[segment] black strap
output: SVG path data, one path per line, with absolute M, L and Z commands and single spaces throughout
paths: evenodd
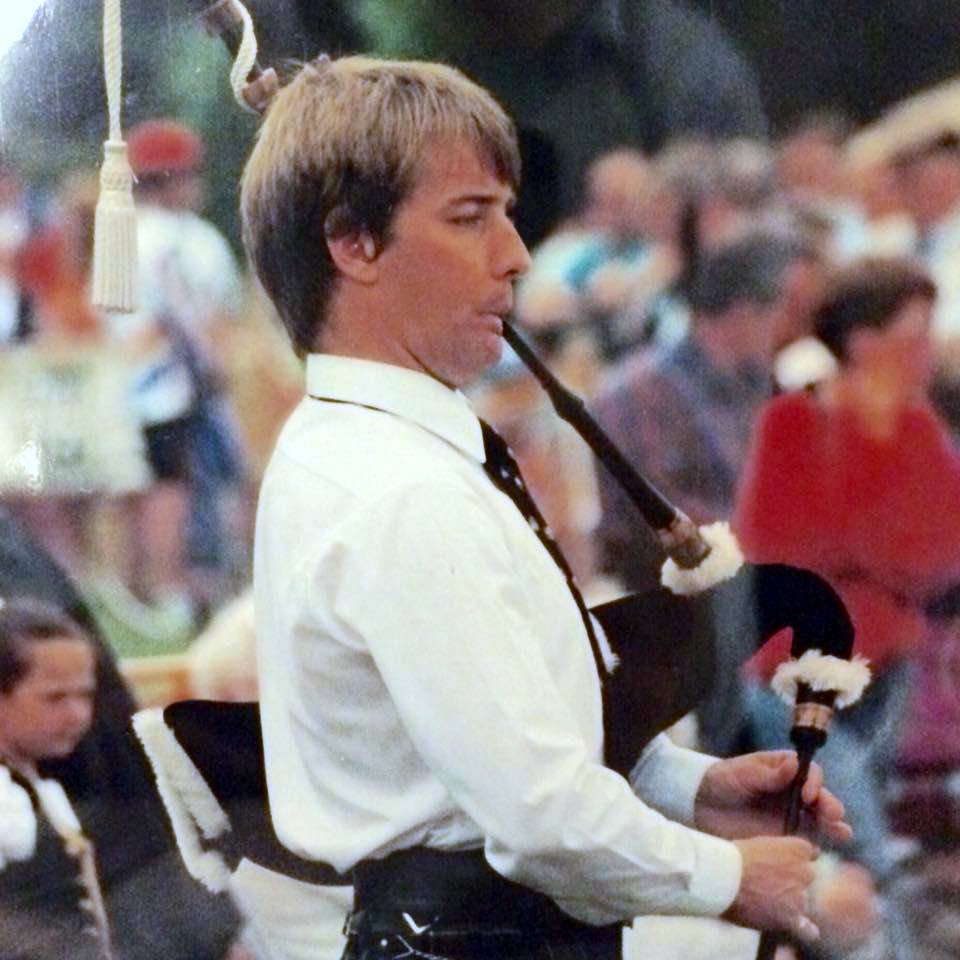
M 486 861 L 482 850 L 452 852 L 417 847 L 396 852 L 379 861 L 361 861 L 354 867 L 354 909 L 347 921 L 345 960 L 398 956 L 416 958 L 464 960 L 586 960 L 615 960 L 621 955 L 622 925 L 595 927 L 573 919 L 543 894 L 498 875 Z
M 592 620 L 577 584 L 575 576 L 524 481 L 518 464 L 504 438 L 497 433 L 491 425 L 480 419 L 486 456 L 484 469 L 496 487 L 510 499 L 524 517 L 544 547 L 566 578 L 568 586 L 583 620 L 600 681 L 605 704 L 607 671 Z

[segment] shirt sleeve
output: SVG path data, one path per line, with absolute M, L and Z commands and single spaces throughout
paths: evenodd
M 694 809 L 696 796 L 705 773 L 716 762 L 718 758 L 677 746 L 664 734 L 660 734 L 646 747 L 630 775 L 630 781 L 635 793 L 649 805 L 670 819 L 690 826 L 694 824 Z
M 741 860 L 735 845 L 672 821 L 636 797 L 627 781 L 598 762 L 573 709 L 557 688 L 529 604 L 516 585 L 516 558 L 497 516 L 481 498 L 459 486 L 423 485 L 406 488 L 364 511 L 344 542 L 354 545 L 343 559 L 334 596 L 334 614 L 349 634 L 363 639 L 411 741 L 430 769 L 486 837 L 486 857 L 498 872 L 553 897 L 567 912 L 590 924 L 609 923 L 646 913 L 718 915 L 732 903 L 740 883 Z M 688 759 L 688 768 L 660 741 L 647 754 L 640 780 L 661 805 L 689 817 L 702 762 Z M 672 802 L 652 783 L 670 765 L 678 795 Z

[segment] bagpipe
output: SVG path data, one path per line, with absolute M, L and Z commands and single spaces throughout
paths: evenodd
M 870 677 L 865 663 L 852 657 L 854 630 L 846 608 L 834 589 L 816 573 L 782 564 L 745 564 L 731 532 L 722 523 L 699 529 L 631 465 L 586 410 L 585 404 L 557 381 L 509 323 L 504 323 L 504 338 L 545 389 L 559 416 L 572 426 L 617 479 L 657 537 L 667 557 L 660 586 L 591 609 L 618 661 L 605 680 L 605 763 L 626 777 L 650 741 L 710 695 L 718 676 L 719 654 L 750 637 L 752 652 L 785 627 L 793 630 L 791 657 L 777 672 L 774 685 L 794 709 L 791 737 L 800 755 L 800 771 L 792 789 L 786 827 L 794 829 L 799 816 L 801 791 L 815 751 L 825 741 L 833 711 L 857 700 Z M 257 705 L 188 701 L 139 715 L 136 728 L 155 767 L 179 840 L 190 848 L 193 875 L 222 885 L 240 856 L 321 885 L 349 882 L 325 865 L 302 862 L 279 844 L 269 819 Z M 218 0 L 200 13 L 210 30 L 220 36 L 238 60 L 231 77 L 237 99 L 253 110 L 263 111 L 278 83 L 272 71 L 258 66 L 249 15 L 236 0 Z

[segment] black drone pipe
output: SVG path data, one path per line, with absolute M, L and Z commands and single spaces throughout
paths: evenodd
M 659 539 L 666 552 L 682 570 L 696 568 L 711 550 L 699 533 L 695 525 L 650 482 L 635 469 L 587 411 L 583 400 L 564 387 L 542 362 L 509 322 L 503 321 L 503 337 L 545 390 L 558 415 L 573 427 L 617 480 Z

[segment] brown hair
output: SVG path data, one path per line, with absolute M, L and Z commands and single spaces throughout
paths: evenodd
M 935 284 L 919 264 L 908 258 L 886 257 L 865 257 L 841 268 L 830 278 L 813 318 L 815 334 L 841 362 L 847 361 L 849 338 L 858 329 L 882 330 L 892 321 L 899 308 L 908 300 L 917 296 L 933 300 L 937 294 Z
M 298 356 L 311 351 L 322 325 L 337 274 L 327 246 L 327 239 L 365 230 L 381 248 L 387 244 L 394 210 L 412 191 L 425 146 L 436 140 L 471 142 L 503 181 L 518 186 L 520 163 L 513 124 L 491 95 L 453 68 L 440 64 L 353 56 L 335 60 L 323 58 L 303 66 L 291 82 L 279 91 L 270 105 L 243 175 L 241 197 L 244 243 L 255 271 L 275 306 Z
M 26 650 L 31 643 L 66 637 L 90 643 L 91 639 L 82 627 L 56 607 L 30 599 L 18 599 L 10 601 L 0 601 L 0 695 L 9 694 L 26 674 L 30 661 Z

